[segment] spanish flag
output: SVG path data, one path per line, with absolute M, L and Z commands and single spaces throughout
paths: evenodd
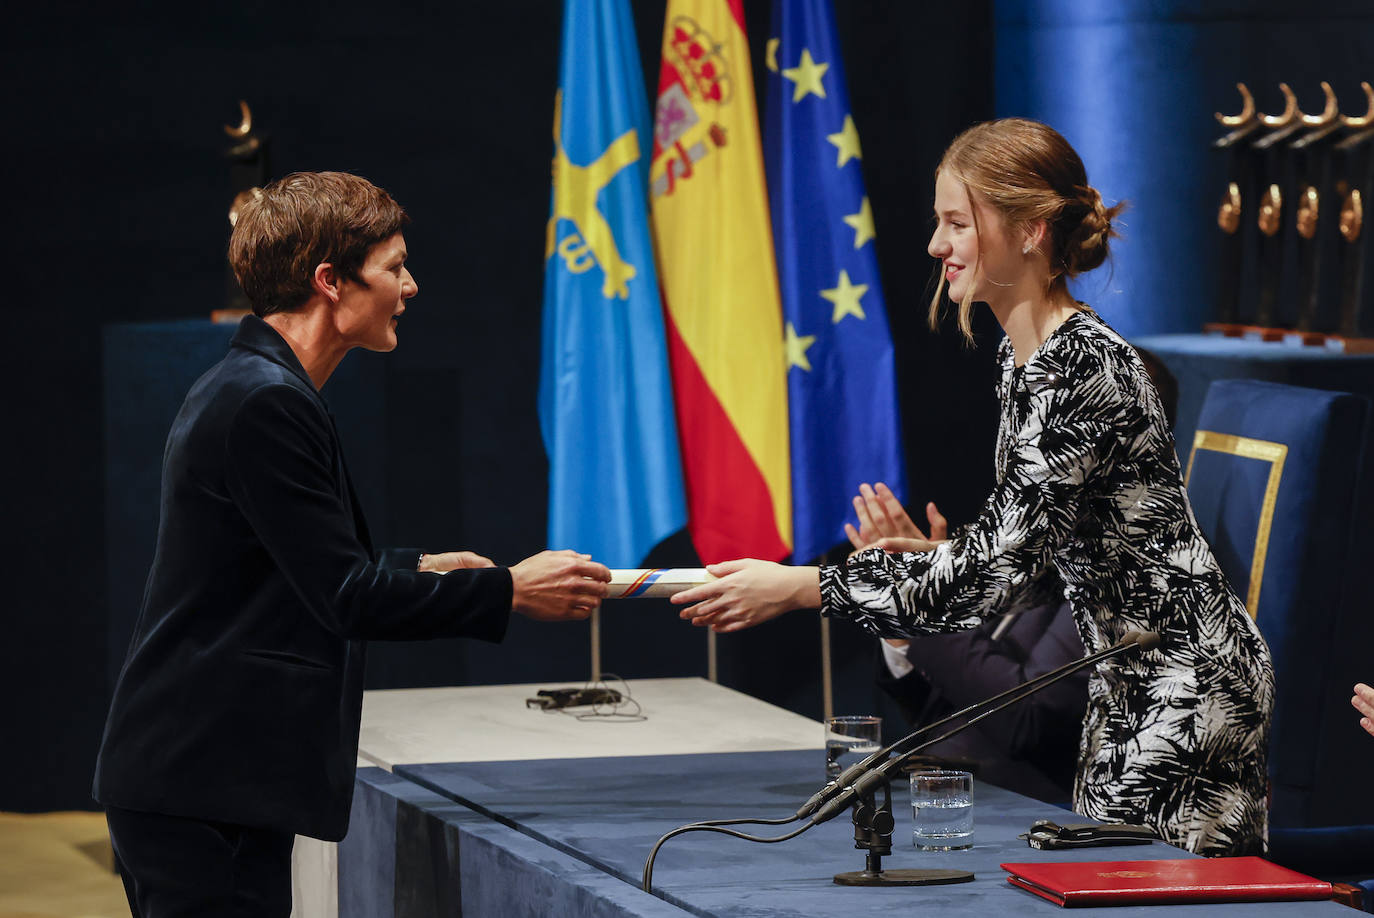
M 666 13 L 650 178 L 653 226 L 657 244 L 692 539 L 703 562 L 748 556 L 779 561 L 791 553 L 791 498 L 787 396 L 781 311 L 747 37 L 740 0 L 669 0 Z

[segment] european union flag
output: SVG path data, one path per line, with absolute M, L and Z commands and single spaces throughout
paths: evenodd
M 892 344 L 882 296 L 875 252 L 873 215 L 861 175 L 861 148 L 849 104 L 830 0 L 774 0 L 768 63 L 770 69 L 764 147 L 783 311 L 788 370 L 795 560 L 810 561 L 845 539 L 843 523 L 853 515 L 851 500 L 860 482 L 885 481 L 901 499 L 906 488 Z
M 612 567 L 635 567 L 658 541 L 685 525 L 686 513 L 661 303 L 649 227 L 647 187 L 648 163 L 652 153 L 649 113 L 631 13 L 626 0 L 567 0 L 564 7 L 559 86 L 554 119 L 553 189 L 547 226 L 540 403 L 541 427 L 550 465 L 548 538 L 550 547 L 579 549 Z

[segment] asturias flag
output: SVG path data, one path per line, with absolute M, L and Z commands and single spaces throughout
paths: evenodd
M 666 12 L 651 171 L 652 210 L 668 324 L 668 333 L 689 506 L 689 529 L 699 556 L 707 563 L 739 557 L 785 558 L 791 551 L 791 508 L 783 334 L 748 45 L 740 0 L 669 0 Z
M 553 190 L 546 235 L 540 421 L 550 465 L 548 538 L 550 547 L 577 549 L 612 567 L 635 567 L 658 541 L 685 525 L 686 512 L 661 304 L 650 233 L 647 192 L 650 143 L 648 105 L 628 0 L 567 0 L 564 7 L 559 87 L 554 119 Z
M 843 523 L 853 516 L 851 500 L 861 482 L 885 481 L 900 498 L 905 494 L 904 465 L 896 391 L 893 349 L 878 275 L 872 210 L 862 181 L 860 143 L 850 109 L 830 0 L 775 0 L 767 66 L 770 70 L 764 144 L 785 326 L 790 422 L 795 560 L 809 562 L 845 538 Z

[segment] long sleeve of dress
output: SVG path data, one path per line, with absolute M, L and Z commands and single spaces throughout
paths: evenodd
M 968 629 L 985 617 L 1005 611 L 1048 565 L 1055 552 L 1076 533 L 1094 483 L 1109 467 L 1123 438 L 1131 433 L 1122 426 L 1124 393 L 1108 362 L 1092 352 L 1073 352 L 1066 360 L 1018 367 L 1002 385 L 1002 428 L 998 443 L 998 483 L 975 521 L 931 552 L 890 554 L 876 549 L 859 553 L 843 565 L 821 568 L 823 612 L 848 619 L 883 637 Z

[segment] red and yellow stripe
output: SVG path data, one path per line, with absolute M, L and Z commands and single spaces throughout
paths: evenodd
M 740 0 L 668 0 L 651 179 L 654 189 L 652 216 L 659 259 L 690 518 L 689 529 L 700 557 L 707 563 L 738 557 L 784 558 L 791 550 L 791 496 L 786 383 L 781 310 L 748 46 Z

